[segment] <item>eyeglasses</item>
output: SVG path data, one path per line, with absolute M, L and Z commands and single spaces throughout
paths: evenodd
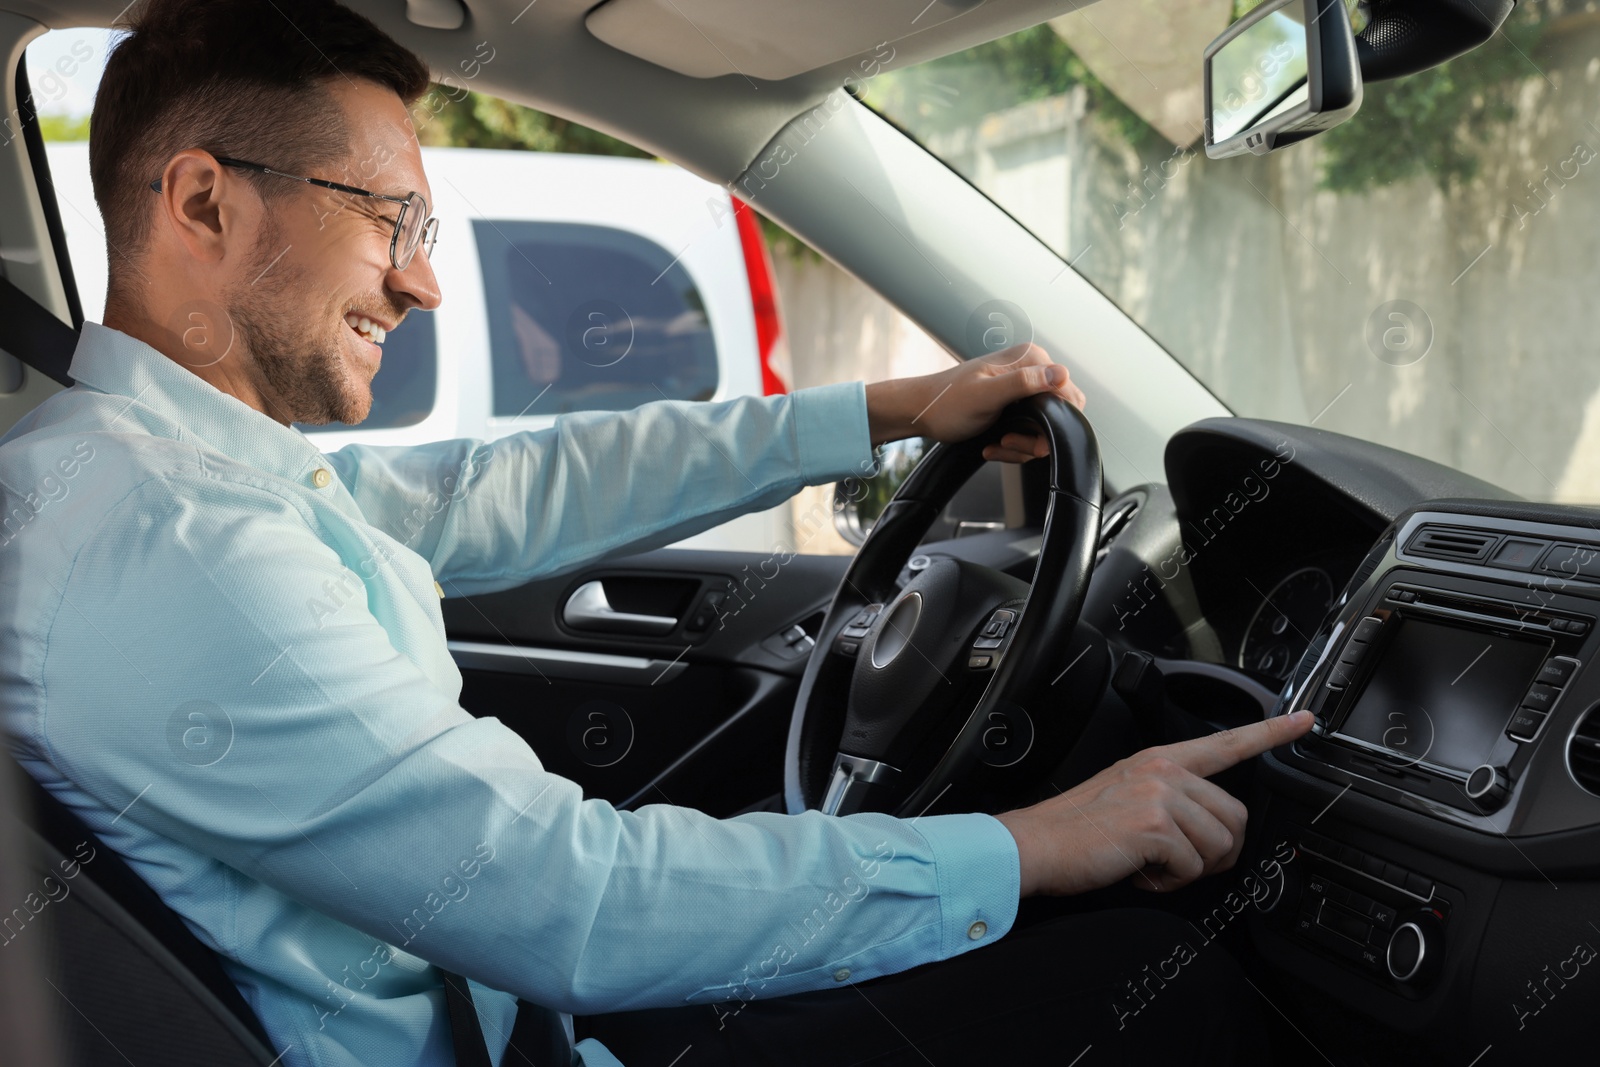
M 420 246 L 430 258 L 437 238 L 438 218 L 429 215 L 426 199 L 419 193 L 413 192 L 404 198 L 375 193 L 338 182 L 289 174 L 260 164 L 227 157 L 216 157 L 218 164 L 287 178 L 349 194 L 377 199 L 400 205 L 400 211 L 394 222 L 394 231 L 390 244 L 390 259 L 396 270 L 405 270 Z M 161 178 L 149 183 L 152 191 L 161 192 Z

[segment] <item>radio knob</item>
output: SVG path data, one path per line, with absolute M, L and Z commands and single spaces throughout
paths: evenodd
M 1509 790 L 1508 776 L 1505 769 L 1488 764 L 1483 764 L 1474 769 L 1468 777 L 1465 787 L 1466 795 L 1475 802 L 1480 809 L 1487 811 L 1497 810 L 1505 803 Z

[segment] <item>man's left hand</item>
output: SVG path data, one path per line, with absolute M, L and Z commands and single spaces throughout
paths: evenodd
M 914 436 L 941 442 L 963 441 L 987 429 L 1009 403 L 1037 393 L 1052 392 L 1082 410 L 1086 397 L 1072 381 L 1066 368 L 1053 362 L 1043 348 L 1029 342 L 963 362 L 947 370 L 927 375 L 892 380 L 866 385 L 869 422 L 872 444 Z M 984 459 L 1018 463 L 1049 455 L 1048 442 L 1039 435 L 1012 433 L 984 449 Z

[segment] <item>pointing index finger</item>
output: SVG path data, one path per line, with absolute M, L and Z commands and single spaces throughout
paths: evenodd
M 1271 749 L 1294 740 L 1308 732 L 1315 719 L 1310 711 L 1300 711 L 1291 715 L 1281 716 L 1162 747 L 1162 754 L 1199 777 L 1206 778 Z

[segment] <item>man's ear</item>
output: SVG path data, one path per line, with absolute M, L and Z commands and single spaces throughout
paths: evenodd
M 180 151 L 168 161 L 162 174 L 157 228 L 173 234 L 192 258 L 201 263 L 213 264 L 221 261 L 228 245 L 240 241 L 241 209 L 248 212 L 247 199 L 253 199 L 248 183 L 226 171 L 209 152 L 197 148 Z

